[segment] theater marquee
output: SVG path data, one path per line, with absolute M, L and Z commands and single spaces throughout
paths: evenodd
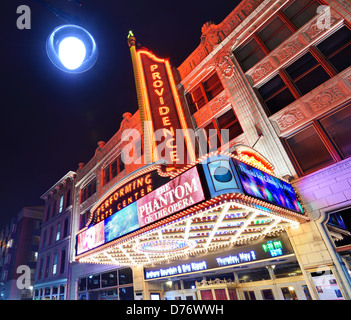
M 151 191 L 151 180 L 157 181 L 156 177 L 152 177 L 148 173 L 138 176 L 122 186 L 116 187 L 108 194 L 100 199 L 93 208 L 95 212 L 112 209 L 112 213 L 96 224 L 91 224 L 77 235 L 77 260 L 82 262 L 114 264 L 130 266 L 135 265 L 150 265 L 163 262 L 169 263 L 185 256 L 198 256 L 237 244 L 242 245 L 253 240 L 262 239 L 266 236 L 277 236 L 288 227 L 296 225 L 303 221 L 308 221 L 308 217 L 304 215 L 302 207 L 292 186 L 272 173 L 260 170 L 256 163 L 251 164 L 245 159 L 229 154 L 219 154 L 207 157 L 198 163 L 178 171 L 171 179 L 160 184 Z M 263 257 L 284 255 L 283 242 L 273 241 L 251 252 L 241 251 L 237 254 L 221 254 L 214 257 L 215 264 L 211 267 L 209 260 L 195 259 L 188 265 L 176 266 L 168 271 L 180 270 L 186 272 L 241 263 L 246 259 L 259 259 L 261 252 Z M 139 189 L 134 190 L 141 195 L 136 198 L 132 196 L 133 191 L 138 185 L 139 180 L 139 187 L 147 190 L 143 195 Z

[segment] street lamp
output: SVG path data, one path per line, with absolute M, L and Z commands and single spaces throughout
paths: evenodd
M 89 32 L 75 23 L 75 19 L 63 11 L 54 7 L 44 0 L 34 0 L 38 3 L 48 9 L 58 17 L 65 21 L 67 24 L 59 26 L 53 30 L 47 39 L 46 46 L 48 57 L 55 66 L 64 71 L 70 73 L 81 73 L 90 69 L 96 62 L 98 54 L 97 46 L 95 40 Z M 81 6 L 81 3 L 77 0 L 73 0 L 75 4 Z
M 71 24 L 60 26 L 54 29 L 47 39 L 46 46 L 47 53 L 50 59 L 55 66 L 64 71 L 70 73 L 81 73 L 90 69 L 95 63 L 97 59 L 98 53 L 96 42 L 90 33 L 82 27 Z

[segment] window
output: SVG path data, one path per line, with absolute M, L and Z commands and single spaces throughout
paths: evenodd
M 333 159 L 317 132 L 314 126 L 310 125 L 292 136 L 286 139 L 288 145 L 301 169 L 305 173 L 307 173 L 333 163 Z
M 95 274 L 97 275 L 90 275 L 87 279 L 87 284 L 88 290 L 100 288 L 100 274 Z
M 351 32 L 345 25 L 326 39 L 316 46 L 323 55 L 328 61 L 337 71 L 337 72 L 341 72 L 345 69 L 350 66 L 351 46 Z
M 66 261 L 66 252 L 64 248 L 61 252 L 60 268 L 60 272 L 61 274 L 64 273 L 65 269 Z
M 45 273 L 44 277 L 47 278 L 49 276 L 50 262 L 50 256 L 47 256 L 46 260 Z
M 262 296 L 264 301 L 265 300 L 274 300 L 274 296 L 272 290 L 270 289 L 264 289 L 266 290 L 261 290 Z
M 51 218 L 55 216 L 56 212 L 56 205 L 57 201 L 55 200 L 53 204 L 52 213 L 51 214 Z
M 256 297 L 254 291 L 244 291 L 245 300 L 256 300 Z
M 334 145 L 344 158 L 351 156 L 351 142 L 350 138 L 351 134 L 351 106 L 348 106 L 329 115 L 321 119 L 320 122 L 330 140 L 332 141 Z
M 281 290 L 285 301 L 286 300 L 298 300 L 294 287 L 290 286 L 288 287 L 282 287 Z
M 66 218 L 64 222 L 64 225 L 63 238 L 67 237 L 68 233 L 68 218 Z
M 66 208 L 70 206 L 71 204 L 71 190 L 69 189 L 66 196 Z
M 55 275 L 57 271 L 57 260 L 58 256 L 56 252 L 54 255 L 53 263 L 52 274 Z
M 280 110 L 295 100 L 295 98 L 291 92 L 288 87 L 281 78 L 280 75 L 276 75 L 275 77 L 267 82 L 261 87 L 258 89 L 258 93 L 259 93 L 264 103 L 268 110 L 267 109 L 268 114 L 273 114 Z
M 112 180 L 115 177 L 121 172 L 125 169 L 123 160 L 121 155 L 120 154 L 117 158 L 104 169 L 103 170 L 103 184 L 105 184 Z
M 216 118 L 212 119 L 210 123 L 203 128 L 201 128 L 197 131 L 197 135 L 199 138 L 199 147 L 202 154 L 213 151 L 217 150 L 221 145 L 224 145 L 241 134 L 243 131 L 237 118 L 232 108 L 231 108 L 225 112 L 221 115 Z
M 337 212 L 333 212 L 329 214 L 329 218 L 326 226 L 330 233 L 335 246 L 336 247 L 348 246 L 351 245 L 351 208 L 348 208 Z
M 262 59 L 306 23 L 316 15 L 318 6 L 322 5 L 318 1 L 306 0 L 297 0 L 282 10 L 277 12 L 277 14 L 264 25 L 249 39 L 235 50 L 234 54 L 241 65 L 243 70 L 247 71 Z
M 230 108 L 230 109 L 216 119 L 219 131 L 228 129 L 229 131 L 229 141 L 240 135 L 243 132 L 239 122 L 232 108 Z M 222 143 L 224 142 L 222 138 Z
M 117 271 L 113 271 L 111 272 L 103 273 L 101 276 L 101 281 L 102 287 L 106 287 L 117 286 Z
M 121 285 L 133 283 L 133 278 L 132 269 L 130 268 L 126 268 L 118 271 L 119 285 Z
M 60 198 L 59 208 L 59 212 L 60 214 L 63 210 L 64 201 L 64 197 L 63 194 Z
M 295 165 L 301 175 L 306 174 L 341 160 L 351 155 L 351 142 L 349 138 L 351 135 L 351 128 L 350 124 L 351 118 L 351 105 L 349 105 L 316 120 L 310 125 L 285 139 L 288 149 L 293 157 Z
M 82 203 L 92 196 L 92 195 L 96 193 L 96 179 L 94 179 L 86 186 L 81 190 L 81 203 Z
M 286 16 L 297 28 L 301 27 L 316 15 L 318 6 L 322 5 L 318 1 L 304 0 L 296 0 L 290 5 L 285 9 L 283 11 Z
M 270 51 L 271 51 L 275 48 L 291 35 L 293 34 L 293 31 L 291 31 L 286 23 L 283 22 L 281 18 L 277 16 L 267 25 L 260 31 L 258 33 L 261 39 L 268 49 Z
M 60 240 L 61 228 L 61 223 L 58 223 L 56 231 L 56 241 Z
M 45 220 L 46 222 L 49 218 L 50 220 L 51 207 L 50 203 L 49 205 L 48 203 L 46 210 Z
M 307 93 L 326 81 L 330 78 L 330 77 L 326 71 L 317 61 L 312 55 L 312 54 L 308 52 L 300 58 L 285 69 L 285 70 L 290 77 L 292 81 L 300 92 L 301 96 Z
M 237 58 L 241 64 L 243 70 L 246 71 L 248 70 L 266 56 L 266 53 L 262 47 L 260 47 L 256 39 L 251 39 L 248 43 L 239 47 L 235 52 L 235 54 Z
M 53 232 L 53 227 L 52 225 L 49 231 L 49 241 L 48 245 L 51 245 L 53 242 L 53 238 L 54 234 L 53 236 L 54 230 Z
M 213 73 L 207 80 L 203 82 L 190 93 L 189 92 L 186 96 L 191 114 L 193 114 L 203 107 L 207 103 L 224 90 L 221 82 L 217 74 L 218 73 Z

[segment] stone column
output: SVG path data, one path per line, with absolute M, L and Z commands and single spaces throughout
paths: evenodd
M 277 175 L 282 176 L 295 174 L 295 170 L 290 162 L 281 142 L 255 93 L 254 90 L 246 77 L 228 46 L 228 48 L 223 48 L 215 59 L 215 63 L 219 76 L 227 91 L 230 93 L 228 98 L 238 118 L 246 137 L 248 143 L 251 148 L 255 144 L 254 148 L 265 156 L 275 167 Z M 259 133 L 262 133 L 262 137 L 259 141 Z

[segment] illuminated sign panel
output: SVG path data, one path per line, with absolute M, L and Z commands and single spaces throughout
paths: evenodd
M 166 182 L 169 181 L 169 178 L 162 177 L 158 175 L 156 171 L 143 175 L 127 183 L 122 186 L 105 198 L 99 206 L 94 210 L 93 215 L 93 224 L 102 221 L 107 218 L 141 198 Z
M 101 245 L 105 242 L 104 227 L 104 226 L 103 222 L 89 228 L 77 236 L 77 254 L 80 254 L 87 251 L 92 249 Z
M 219 195 L 226 193 L 243 193 L 240 181 L 231 158 L 227 156 L 220 155 L 218 156 L 213 156 L 206 159 L 202 164 L 205 175 L 210 192 L 212 198 Z
M 187 171 L 153 191 L 128 205 L 119 209 L 118 206 L 121 202 L 111 203 L 116 211 L 111 214 L 98 223 L 90 227 L 77 235 L 77 255 L 81 254 L 136 230 L 149 224 L 183 210 L 204 200 L 205 198 L 197 168 L 193 167 Z M 144 176 L 148 180 L 148 175 Z
M 187 127 L 170 66 L 168 60 L 158 58 L 154 55 L 147 51 L 137 51 L 140 68 L 139 73 L 141 73 L 145 112 L 147 121 L 151 121 L 153 127 L 149 133 L 149 143 L 152 143 L 153 155 L 154 161 L 162 158 L 170 164 L 176 165 L 178 163 L 183 164 L 187 162 L 186 155 L 188 150 L 190 161 L 195 161 L 193 147 L 186 131 Z M 187 145 L 187 148 L 178 149 L 177 145 L 181 145 L 180 141 L 176 141 L 176 129 L 184 129 L 184 133 Z
M 292 186 L 288 183 L 273 176 L 238 160 L 234 160 L 243 188 L 246 194 L 253 196 L 260 199 L 293 211 L 303 214 L 303 209 Z
M 284 237 L 279 237 L 268 241 L 251 245 L 241 247 L 223 252 L 208 255 L 191 259 L 180 261 L 162 266 L 147 268 L 144 269 L 145 280 L 149 280 L 163 277 L 172 276 L 223 267 L 228 267 L 245 263 L 248 263 L 271 258 L 273 257 L 287 255 L 294 252 L 288 239 L 284 239 Z M 279 249 L 279 252 L 272 253 L 272 250 L 276 250 Z
M 169 182 L 144 197 L 138 201 L 138 214 L 140 227 L 147 225 L 172 214 L 185 209 L 205 199 L 200 180 L 196 167 L 193 168 L 178 176 Z

